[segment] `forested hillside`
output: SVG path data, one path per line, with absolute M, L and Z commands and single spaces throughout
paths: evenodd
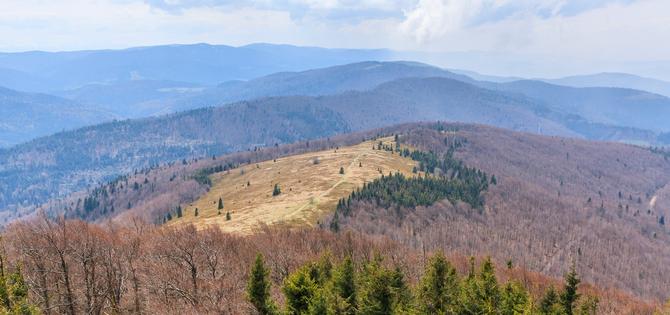
M 430 65 L 413 62 L 390 62 L 366 61 L 357 63 L 341 65 L 298 72 L 281 72 L 245 81 L 230 81 L 221 83 L 215 88 L 205 90 L 199 95 L 181 99 L 175 102 L 172 109 L 177 110 L 191 109 L 205 106 L 220 105 L 241 100 L 247 100 L 271 96 L 313 96 L 332 95 L 350 91 L 365 91 L 373 89 L 381 84 L 404 78 L 420 78 L 437 77 L 448 78 L 465 82 L 475 82 L 471 78 L 444 70 Z
M 158 119 L 114 122 L 57 134 L 51 137 L 43 138 L 6 150 L 0 150 L 0 209 L 13 209 L 3 213 L 4 221 L 16 215 L 15 209 L 41 203 L 51 198 L 62 197 L 69 193 L 121 175 L 169 161 L 180 160 L 186 157 L 201 157 L 251 149 L 257 146 L 271 146 L 277 143 L 289 143 L 303 139 L 318 138 L 349 131 L 349 127 L 339 114 L 319 106 L 309 106 L 298 104 L 291 106 L 261 106 L 253 103 L 241 103 L 234 107 L 202 109 L 186 113 L 176 114 Z
M 666 121 L 666 117 L 670 117 L 670 99 L 665 96 L 631 89 L 598 87 L 578 88 L 558 86 L 538 81 L 524 80 L 501 84 L 484 84 L 491 89 L 520 93 L 532 99 L 537 100 L 555 110 L 580 116 L 592 122 L 609 125 L 659 131 L 668 131 L 670 126 Z
M 670 261 L 670 231 L 665 222 L 670 209 L 670 163 L 668 156 L 630 145 L 586 142 L 581 140 L 535 136 L 477 126 L 447 125 L 445 131 L 428 128 L 418 128 L 398 137 L 401 145 L 434 152 L 438 155 L 452 154 L 466 165 L 494 175 L 485 194 L 483 206 L 445 200 L 434 204 L 407 204 L 396 202 L 389 207 L 378 198 L 362 198 L 352 195 L 351 206 L 337 218 L 339 229 L 352 229 L 370 234 L 384 235 L 416 248 L 443 249 L 463 253 L 489 253 L 500 260 L 510 260 L 534 270 L 560 276 L 560 266 L 574 262 L 586 280 L 606 286 L 615 286 L 637 295 L 665 299 L 670 281 L 666 267 Z M 454 138 L 463 144 L 450 154 Z
M 346 92 L 334 95 L 312 97 L 298 96 L 272 97 L 237 103 L 228 106 L 190 111 L 156 118 L 115 122 L 62 133 L 32 141 L 0 152 L 0 180 L 0 209 L 10 210 L 13 215 L 16 209 L 29 208 L 45 201 L 134 170 L 165 162 L 188 158 L 217 155 L 251 148 L 327 136 L 350 131 L 382 127 L 398 123 L 437 119 L 488 124 L 515 130 L 576 137 L 594 137 L 598 139 L 635 141 L 646 143 L 656 142 L 656 133 L 646 131 L 592 123 L 576 115 L 569 115 L 537 103 L 522 95 L 514 96 L 446 78 L 409 78 L 385 83 L 370 91 Z
M 64 130 L 69 130 L 112 120 L 117 117 L 110 111 L 105 111 L 95 106 L 89 107 L 73 101 L 49 95 L 25 93 L 4 88 L 0 86 L 0 148 L 12 146 L 35 138 L 49 135 Z
M 209 191 L 212 184 L 201 178 L 217 178 L 218 174 L 241 174 L 243 168 L 273 167 L 273 159 L 289 161 L 295 154 L 347 146 L 381 135 L 398 135 L 399 147 L 386 145 L 375 149 L 389 150 L 415 163 L 420 181 L 391 174 L 378 182 L 370 181 L 363 189 L 333 205 L 332 211 L 337 211 L 337 225 L 327 218 L 320 219 L 322 228 L 343 232 L 349 230 L 388 237 L 415 249 L 438 250 L 469 255 L 491 255 L 498 261 L 509 262 L 535 271 L 559 277 L 572 262 L 586 281 L 604 287 L 618 288 L 638 297 L 661 300 L 667 299 L 668 273 L 670 232 L 666 225 L 670 201 L 670 157 L 662 152 L 624 144 L 591 142 L 573 139 L 539 136 L 474 125 L 443 124 L 410 124 L 289 145 L 283 145 L 224 156 L 185 161 L 141 172 L 45 207 L 51 213 L 66 210 L 68 216 L 103 222 L 110 217 L 121 223 L 137 215 L 153 222 L 168 213 L 177 218 L 176 208 L 180 205 L 187 222 L 198 222 L 191 204 Z M 235 220 L 236 207 L 223 198 L 224 207 L 218 224 L 231 224 L 223 218 L 230 209 Z M 295 182 L 285 194 L 299 194 L 305 189 Z M 304 163 L 305 179 L 309 177 L 311 163 Z M 213 214 L 201 207 L 203 221 Z M 272 184 L 264 188 L 268 195 L 272 193 Z M 87 204 L 94 204 L 90 211 L 83 211 Z M 257 181 L 236 183 L 245 186 Z
M 470 258 L 459 254 L 442 255 L 412 250 L 387 239 L 372 238 L 358 233 L 335 234 L 328 231 L 269 229 L 248 236 L 226 234 L 215 228 L 200 230 L 188 225 L 177 228 L 158 228 L 135 220 L 124 226 L 110 224 L 98 225 L 77 221 L 38 219 L 16 223 L 3 232 L 3 271 L 11 277 L 7 298 L 0 301 L 0 310 L 17 309 L 23 314 L 33 314 L 38 310 L 45 314 L 126 313 L 271 314 L 325 314 L 339 311 L 344 314 L 390 314 L 394 311 L 434 314 L 442 310 L 451 310 L 466 314 L 480 314 L 484 309 L 501 314 L 517 314 L 525 311 L 534 314 L 651 314 L 657 305 L 641 301 L 616 290 L 602 289 L 580 282 L 580 277 L 565 266 L 565 281 L 528 271 L 515 263 L 493 262 L 482 256 Z

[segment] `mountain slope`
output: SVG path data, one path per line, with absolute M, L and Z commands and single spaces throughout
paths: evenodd
M 200 109 L 162 117 L 118 122 L 85 128 L 40 139 L 0 152 L 0 198 L 0 209 L 14 209 L 38 204 L 52 197 L 63 195 L 128 171 L 179 159 L 215 155 L 251 148 L 327 136 L 343 132 L 370 129 L 406 122 L 444 120 L 487 124 L 520 131 L 537 132 L 539 128 L 544 134 L 580 137 L 588 137 L 574 130 L 574 125 L 585 128 L 589 133 L 600 132 L 604 139 L 627 138 L 636 132 L 618 128 L 591 124 L 573 116 L 566 116 L 531 101 L 522 95 L 513 96 L 447 78 L 411 78 L 385 83 L 372 90 L 348 92 L 335 95 L 311 97 L 301 96 L 272 97 L 215 108 Z M 654 134 L 641 132 L 639 141 L 654 142 Z
M 449 151 L 454 143 L 463 143 L 455 149 L 455 156 L 467 166 L 495 175 L 496 180 L 486 192 L 483 209 L 474 209 L 465 203 L 451 203 L 447 200 L 423 207 L 384 208 L 373 201 L 353 203 L 351 216 L 340 216 L 340 225 L 368 234 L 386 236 L 418 249 L 439 249 L 469 254 L 488 253 L 500 261 L 511 260 L 530 269 L 557 276 L 564 272 L 561 267 L 574 262 L 585 280 L 607 287 L 617 287 L 639 296 L 664 301 L 669 298 L 667 289 L 670 285 L 670 230 L 664 223 L 670 212 L 670 159 L 649 150 L 624 144 L 590 142 L 581 140 L 531 135 L 481 126 L 450 124 L 411 129 L 399 136 L 400 145 L 441 154 Z
M 616 88 L 576 88 L 554 85 L 538 81 L 517 81 L 503 84 L 482 84 L 493 89 L 510 92 L 520 93 L 538 101 L 560 112 L 578 115 L 596 123 L 625 127 L 661 131 L 669 131 L 670 127 L 666 117 L 670 117 L 670 99 L 664 96 L 636 90 Z
M 478 125 L 434 123 L 404 125 L 338 136 L 322 140 L 267 148 L 220 157 L 186 161 L 128 175 L 118 180 L 64 200 L 51 202 L 45 209 L 91 220 L 126 222 L 137 216 L 160 222 L 168 211 L 173 217 L 169 224 L 194 223 L 199 226 L 221 226 L 223 230 L 248 233 L 257 224 L 313 224 L 320 221 L 324 227 L 329 226 L 329 216 L 337 207 L 332 197 L 345 199 L 357 185 L 348 175 L 369 183 L 382 174 L 369 173 L 371 167 L 381 167 L 384 175 L 398 170 L 410 176 L 409 170 L 414 163 L 421 173 L 421 164 L 393 152 L 372 149 L 371 142 L 360 142 L 381 136 L 397 134 L 400 147 L 442 154 L 452 150 L 454 157 L 466 166 L 489 174 L 490 184 L 484 193 L 484 206 L 474 207 L 458 200 L 446 199 L 424 206 L 382 205 L 372 197 L 368 200 L 353 199 L 350 204 L 350 214 L 340 213 L 339 224 L 342 230 L 351 229 L 362 235 L 384 236 L 419 250 L 440 250 L 468 255 L 490 255 L 499 261 L 511 261 L 513 265 L 555 276 L 563 275 L 566 266 L 574 263 L 584 280 L 605 287 L 619 288 L 641 298 L 665 300 L 670 279 L 670 229 L 660 220 L 670 214 L 670 159 L 650 150 L 625 144 L 593 142 L 575 139 L 540 136 Z M 271 196 L 275 182 L 280 185 L 282 193 L 275 197 Z M 408 190 L 401 193 L 404 199 L 420 198 Z M 343 183 L 335 192 L 328 188 L 340 179 Z M 219 216 L 217 207 L 220 196 L 224 205 Z M 178 218 L 176 208 L 179 204 L 184 217 Z M 313 163 L 315 156 L 322 158 L 323 164 Z M 364 154 L 356 164 L 356 152 Z M 231 220 L 226 219 L 226 212 L 231 212 Z M 338 172 L 340 166 L 344 168 L 345 175 Z M 84 204 L 96 204 L 88 210 Z M 199 208 L 199 216 L 195 216 L 195 207 Z
M 348 125 L 339 115 L 323 107 L 299 105 L 287 106 L 258 106 L 254 104 L 241 103 L 236 106 L 215 109 L 209 108 L 153 119 L 114 122 L 57 134 L 49 137 L 42 138 L 5 150 L 0 150 L 0 209 L 15 208 L 42 202 L 47 199 L 63 195 L 103 180 L 108 180 L 115 176 L 163 162 L 176 160 L 191 156 L 208 156 L 248 149 L 256 145 L 261 146 L 292 142 L 297 140 L 321 137 L 348 131 Z M 13 216 L 13 210 L 3 214 Z
M 646 91 L 670 97 L 670 82 L 623 73 L 599 73 L 597 74 L 572 76 L 556 79 L 545 79 L 541 80 L 549 83 L 574 87 L 613 87 L 633 89 Z
M 126 81 L 117 81 L 101 84 L 89 84 L 76 89 L 54 92 L 54 94 L 65 98 L 110 110 L 126 118 L 141 118 L 176 112 L 171 104 L 185 98 L 189 98 L 202 93 L 205 87 L 194 83 L 152 80 L 128 80 Z
M 24 93 L 0 87 L 0 147 L 6 147 L 39 137 L 49 135 L 64 130 L 68 130 L 111 120 L 117 117 L 110 112 L 104 111 L 94 107 L 85 106 L 72 101 L 49 95 Z
M 337 146 L 333 149 L 316 151 L 240 166 L 228 172 L 221 172 L 211 176 L 212 184 L 208 191 L 194 201 L 181 205 L 184 216 L 180 218 L 174 218 L 169 224 L 176 225 L 192 223 L 201 229 L 207 227 L 217 227 L 225 232 L 241 234 L 250 234 L 261 224 L 272 225 L 317 226 L 320 219 L 332 212 L 339 200 L 364 184 L 391 172 L 399 172 L 411 176 L 415 161 L 387 151 L 374 149 L 380 141 L 387 145 L 393 145 L 393 137 L 367 141 L 351 146 Z M 276 183 L 281 192 L 274 197 L 273 188 Z M 223 209 L 218 209 L 218 198 L 222 198 Z M 195 208 L 199 211 L 195 217 Z
M 246 81 L 231 81 L 222 83 L 218 87 L 206 90 L 203 94 L 187 99 L 178 101 L 173 110 L 191 109 L 204 106 L 221 105 L 231 102 L 271 96 L 291 96 L 298 95 L 309 96 L 330 95 L 348 91 L 363 91 L 372 89 L 384 83 L 403 78 L 443 77 L 468 82 L 474 81 L 465 75 L 460 75 L 425 64 L 413 62 L 390 62 L 366 61 L 357 63 L 341 65 L 298 72 L 281 72 Z

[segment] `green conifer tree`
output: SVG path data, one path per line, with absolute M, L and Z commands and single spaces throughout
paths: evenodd
M 308 313 L 311 301 L 317 294 L 318 286 L 316 282 L 312 277 L 310 273 L 310 266 L 304 266 L 288 276 L 284 281 L 282 291 L 286 299 L 286 314 L 295 315 Z
M 560 297 L 560 303 L 562 307 L 565 314 L 569 315 L 573 315 L 577 300 L 578 300 L 580 295 L 577 292 L 577 286 L 579 285 L 580 281 L 577 274 L 575 270 L 575 266 L 573 265 L 570 270 L 565 276 L 565 285 Z
M 218 205 L 217 209 L 220 210 L 224 208 L 224 206 L 222 198 L 220 197 L 218 201 Z
M 356 306 L 356 278 L 354 266 L 351 257 L 346 257 L 334 271 L 332 279 L 332 288 L 333 292 L 338 298 L 346 303 L 340 308 L 343 314 L 355 314 Z
M 26 315 L 39 314 L 39 310 L 36 306 L 29 303 L 28 298 L 28 287 L 23 277 L 20 266 L 13 273 L 5 274 L 4 268 L 0 273 L 0 314 L 15 315 Z
M 559 303 L 559 296 L 554 287 L 550 286 L 545 293 L 543 297 L 540 301 L 539 308 L 538 310 L 540 314 L 545 315 L 557 315 L 562 313 L 562 309 Z
M 410 312 L 411 300 L 411 295 L 405 281 L 402 273 L 398 268 L 391 270 L 381 265 L 382 258 L 377 255 L 373 260 L 365 265 L 360 281 L 360 289 L 357 293 L 358 299 L 357 303 L 358 309 L 358 314 L 366 315 L 369 314 L 402 314 Z
M 513 282 L 509 282 L 504 287 L 501 294 L 500 311 L 499 313 L 502 315 L 513 315 L 522 314 L 529 308 L 530 300 L 528 293 L 519 283 Z
M 445 258 L 442 252 L 438 252 L 431 258 L 424 275 L 419 284 L 417 295 L 417 308 L 419 314 L 456 314 L 458 310 L 458 300 L 459 286 L 456 271 Z
M 269 272 L 264 265 L 263 256 L 259 253 L 256 258 L 251 270 L 247 286 L 247 298 L 257 311 L 260 314 L 264 315 L 276 313 L 276 307 L 270 296 L 270 290 L 271 284 L 268 278 L 269 276 Z

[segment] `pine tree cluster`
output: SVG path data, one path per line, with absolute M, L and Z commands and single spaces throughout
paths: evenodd
M 266 268 L 260 255 L 253 264 L 247 288 L 247 297 L 259 314 L 488 314 L 545 314 L 549 315 L 596 314 L 598 302 L 596 298 L 588 296 L 583 298 L 576 292 L 579 280 L 573 269 L 566 275 L 564 288 L 559 293 L 551 286 L 540 301 L 534 301 L 526 288 L 519 282 L 511 280 L 503 284 L 497 279 L 492 261 L 487 259 L 475 270 L 474 257 L 467 275 L 460 275 L 442 253 L 437 253 L 430 259 L 421 278 L 416 286 L 411 286 L 401 268 L 388 266 L 379 255 L 357 266 L 348 256 L 335 266 L 327 253 L 318 261 L 303 265 L 284 279 L 281 290 L 286 300 L 283 312 L 271 297 L 270 269 Z
M 419 169 L 425 176 L 407 177 L 400 173 L 390 174 L 363 185 L 363 187 L 354 191 L 346 198 L 340 199 L 337 204 L 335 218 L 340 215 L 349 216 L 352 210 L 352 204 L 358 202 L 368 202 L 387 209 L 393 206 L 409 208 L 414 208 L 418 206 L 428 206 L 446 198 L 451 202 L 461 201 L 467 203 L 474 208 L 482 208 L 484 201 L 482 193 L 488 189 L 489 182 L 487 174 L 477 169 L 465 167 L 460 161 L 455 159 L 451 150 L 441 159 L 435 154 L 431 152 L 413 151 L 406 150 L 400 151 L 402 155 L 409 157 L 418 162 Z

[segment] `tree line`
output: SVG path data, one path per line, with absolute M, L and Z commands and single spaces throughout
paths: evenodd
M 415 168 L 415 173 L 421 172 L 417 176 L 407 177 L 400 173 L 385 175 L 369 183 L 364 183 L 363 187 L 355 189 L 348 197 L 339 199 L 330 226 L 332 230 L 339 231 L 339 216 L 350 216 L 358 203 L 370 203 L 376 206 L 388 209 L 392 207 L 414 208 L 418 206 L 429 206 L 440 200 L 447 199 L 453 203 L 459 201 L 465 202 L 473 208 L 481 208 L 485 202 L 482 193 L 488 189 L 489 183 L 496 185 L 497 181 L 493 175 L 490 180 L 486 173 L 474 168 L 468 168 L 453 156 L 454 149 L 461 145 L 460 143 L 451 147 L 449 151 L 440 159 L 436 153 L 416 150 L 411 152 L 407 149 L 394 148 L 380 142 L 376 147 L 380 150 L 394 150 L 400 154 L 417 162 L 419 168 Z
M 467 274 L 461 276 L 440 251 L 430 258 L 418 283 L 412 287 L 401 268 L 384 264 L 383 257 L 377 254 L 371 259 L 357 265 L 349 256 L 335 265 L 329 255 L 325 254 L 317 261 L 304 264 L 285 278 L 281 287 L 284 299 L 284 306 L 280 308 L 271 295 L 270 271 L 263 261 L 263 256 L 258 254 L 251 268 L 246 290 L 247 298 L 258 314 L 285 314 L 289 315 L 308 314 L 496 314 L 505 315 L 528 314 L 563 315 L 587 315 L 596 314 L 598 307 L 598 299 L 591 296 L 582 296 L 578 291 L 579 279 L 573 267 L 565 276 L 563 287 L 559 292 L 551 285 L 542 297 L 536 301 L 522 284 L 514 280 L 503 282 L 498 280 L 493 263 L 490 258 L 483 261 L 477 270 L 473 257 L 470 261 L 470 268 Z

